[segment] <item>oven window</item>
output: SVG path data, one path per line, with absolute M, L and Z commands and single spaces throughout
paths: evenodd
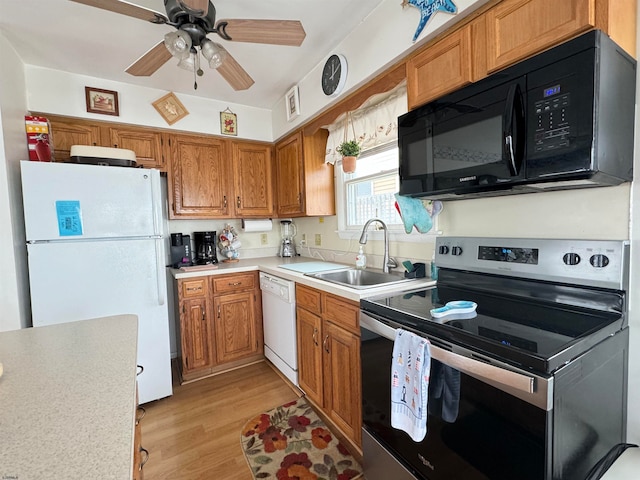
M 449 367 L 447 382 L 459 382 L 459 398 L 442 395 L 442 402 L 430 395 L 426 438 L 420 443 L 414 442 L 405 432 L 390 427 L 390 373 L 393 342 L 362 328 L 361 353 L 362 365 L 363 421 L 365 428 L 418 478 L 432 480 L 458 479 L 473 480 L 539 480 L 545 477 L 545 437 L 548 431 L 548 417 L 547 412 Z M 432 375 L 437 362 L 432 364 Z

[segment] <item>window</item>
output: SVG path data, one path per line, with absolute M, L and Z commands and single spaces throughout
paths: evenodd
M 401 224 L 401 219 L 394 206 L 395 201 L 394 194 L 399 191 L 398 163 L 398 146 L 392 143 L 372 149 L 364 153 L 358 158 L 356 172 L 349 174 L 342 173 L 344 180 L 346 229 L 356 228 L 360 230 L 366 221 L 373 217 L 382 219 L 389 227 Z

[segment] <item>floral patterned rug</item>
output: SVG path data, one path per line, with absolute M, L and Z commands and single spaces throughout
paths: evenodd
M 255 479 L 286 480 L 354 480 L 362 477 L 362 468 L 348 451 L 328 429 L 302 396 L 298 399 L 261 414 L 248 421 L 242 431 L 241 441 L 244 452 Z

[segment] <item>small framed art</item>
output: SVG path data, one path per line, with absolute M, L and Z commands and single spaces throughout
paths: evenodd
M 92 87 L 85 87 L 86 106 L 87 112 L 108 115 L 119 116 L 118 93 L 115 91 L 100 89 Z
M 164 96 L 152 103 L 154 107 L 167 123 L 167 124 L 172 125 L 189 114 L 189 113 L 172 91 Z
M 221 134 L 237 136 L 237 115 L 228 108 L 221 112 L 220 113 L 220 128 Z
M 287 92 L 285 96 L 285 101 L 287 117 L 287 121 L 290 121 L 297 117 L 300 113 L 299 90 L 297 84 Z

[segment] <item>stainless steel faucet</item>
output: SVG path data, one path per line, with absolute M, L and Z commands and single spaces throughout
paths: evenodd
M 383 272 L 389 273 L 389 268 L 393 268 L 397 267 L 397 263 L 394 259 L 389 256 L 389 235 L 387 227 L 385 223 L 380 219 L 376 218 L 372 218 L 367 221 L 364 226 L 362 232 L 359 243 L 363 245 L 367 243 L 367 230 L 371 223 L 376 222 L 380 223 L 384 232 L 384 245 L 383 268 Z

